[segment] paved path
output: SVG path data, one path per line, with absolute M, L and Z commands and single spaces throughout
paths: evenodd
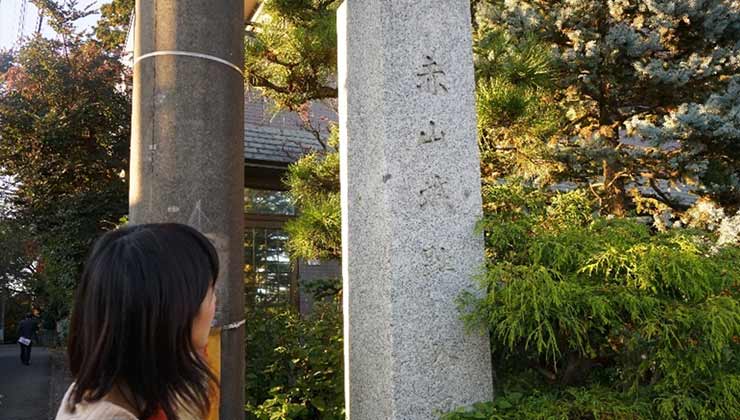
M 33 346 L 31 356 L 31 366 L 21 365 L 19 345 L 0 345 L 0 395 L 4 395 L 0 400 L 0 420 L 48 420 L 50 372 L 49 354 L 46 348 Z

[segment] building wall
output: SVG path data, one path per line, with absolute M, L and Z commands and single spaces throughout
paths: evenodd
M 315 134 L 307 131 L 304 122 L 298 113 L 284 111 L 276 112 L 273 103 L 256 89 L 252 89 L 246 92 L 245 103 L 245 145 L 246 155 L 245 174 L 246 188 L 281 190 L 286 187 L 279 181 L 284 176 L 289 164 L 297 160 L 304 154 L 324 148 L 316 141 Z M 302 314 L 309 314 L 314 303 L 312 295 L 304 291 L 302 285 L 320 279 L 339 279 L 341 275 L 341 266 L 339 261 L 314 262 L 310 261 L 299 261 L 297 265 L 298 287 L 298 308 Z M 330 105 L 320 102 L 314 102 L 306 112 L 313 130 L 318 130 L 323 141 L 329 136 L 329 126 L 337 120 L 337 115 Z
M 341 260 L 315 261 L 306 261 L 300 260 L 298 266 L 298 271 L 300 290 L 299 299 L 300 303 L 299 312 L 305 315 L 311 312 L 314 302 L 313 296 L 309 293 L 305 292 L 304 286 L 316 280 L 327 279 L 341 279 Z

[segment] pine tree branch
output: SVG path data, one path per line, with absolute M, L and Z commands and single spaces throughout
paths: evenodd
M 327 150 L 327 146 L 326 142 L 322 138 L 321 133 L 319 127 L 315 127 L 310 120 L 310 118 L 301 116 L 302 124 L 304 129 L 311 133 L 320 145 L 325 152 Z
M 275 84 L 265 77 L 255 74 L 251 74 L 250 77 L 252 78 L 251 85 L 255 87 L 267 88 L 276 92 L 287 95 L 296 93 L 286 86 L 280 86 Z M 313 92 L 316 93 L 306 100 L 314 100 L 334 98 L 338 97 L 338 89 L 326 86 L 320 86 Z
M 678 211 L 683 211 L 687 210 L 690 206 L 683 205 L 678 203 L 671 198 L 668 194 L 661 190 L 654 178 L 650 177 L 649 180 L 650 187 L 654 190 L 657 196 L 656 199 L 667 205 L 672 209 Z
M 604 190 L 609 190 L 613 186 L 615 182 L 622 178 L 629 178 L 630 174 L 626 171 L 621 171 L 616 173 L 608 183 L 603 186 Z
M 593 186 L 597 186 L 601 184 L 599 183 L 593 184 L 589 182 L 588 186 L 591 192 L 599 202 L 599 208 L 603 207 L 603 199 L 598 193 Z
M 280 60 L 278 57 L 279 56 L 270 50 L 267 50 L 264 55 L 265 59 L 272 63 L 280 65 L 292 70 L 294 68 L 300 64 L 298 63 L 292 63 Z
M 319 2 L 317 6 L 318 9 L 323 10 L 327 8 L 333 3 L 337 1 L 338 0 L 324 0 L 320 2 Z

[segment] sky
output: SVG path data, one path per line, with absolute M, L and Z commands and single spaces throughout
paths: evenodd
M 26 36 L 31 35 L 35 32 L 38 16 L 38 9 L 29 1 L 25 1 L 26 5 L 25 19 L 20 18 L 24 0 L 0 0 L 0 49 L 10 49 L 15 45 L 17 40 L 21 22 L 23 21 L 23 34 Z M 106 3 L 106 0 L 77 0 L 79 9 L 90 5 L 96 13 L 89 16 L 76 22 L 78 29 L 91 28 L 100 16 L 97 12 L 100 4 Z M 42 33 L 46 36 L 50 37 L 54 35 L 53 31 L 46 24 L 42 24 Z

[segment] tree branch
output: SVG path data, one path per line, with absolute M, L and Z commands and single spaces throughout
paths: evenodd
M 657 196 L 656 199 L 657 199 L 670 207 L 674 210 L 682 211 L 687 210 L 690 206 L 682 205 L 676 202 L 667 194 L 660 189 L 655 179 L 651 177 L 649 180 L 650 187 L 654 190 Z
M 287 86 L 279 86 L 273 83 L 265 77 L 255 74 L 251 74 L 252 82 L 252 86 L 266 88 L 282 94 L 290 94 L 295 93 Z M 332 98 L 336 98 L 338 95 L 338 89 L 326 86 L 321 86 L 314 91 L 315 94 L 308 98 L 306 101 Z

